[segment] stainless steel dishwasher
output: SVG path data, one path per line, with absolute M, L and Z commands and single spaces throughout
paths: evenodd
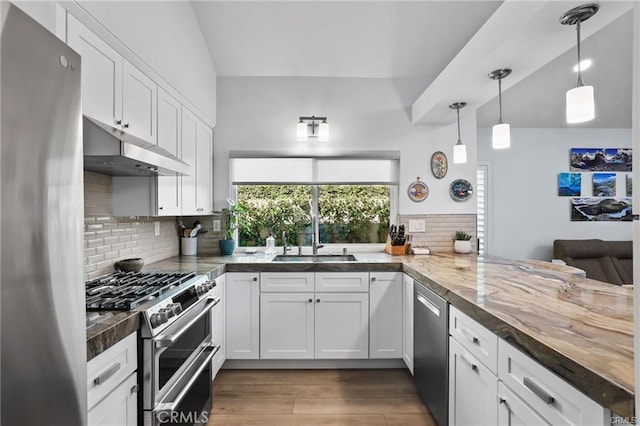
M 448 426 L 448 305 L 446 301 L 415 280 L 414 293 L 414 379 L 419 397 L 428 407 L 439 426 Z

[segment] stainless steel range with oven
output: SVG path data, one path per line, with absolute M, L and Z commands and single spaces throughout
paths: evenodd
M 139 382 L 142 391 L 140 401 L 143 412 L 143 425 L 191 425 L 206 424 L 211 405 L 212 358 L 221 347 L 213 343 L 212 332 L 213 310 L 221 299 L 213 297 L 212 291 L 216 284 L 203 275 L 192 273 L 149 273 L 117 272 L 86 283 L 87 310 L 139 310 L 142 314 L 139 373 Z

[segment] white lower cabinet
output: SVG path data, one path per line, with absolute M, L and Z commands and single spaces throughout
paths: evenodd
M 609 423 L 610 411 L 601 406 L 558 376 L 522 352 L 503 340 L 499 338 L 498 361 L 498 374 L 500 379 L 513 393 L 521 398 L 526 404 L 549 424 L 556 425 L 603 425 Z
M 226 276 L 226 359 L 259 359 L 259 342 L 260 318 L 259 314 L 260 290 L 259 273 L 228 272 Z
M 370 311 L 369 325 L 370 337 L 370 358 L 382 359 L 387 358 L 402 358 L 403 344 L 403 288 L 401 272 L 370 272 L 370 291 L 369 295 Z
M 226 359 L 226 340 L 225 333 L 226 329 L 225 325 L 226 313 L 226 277 L 224 274 L 214 279 L 216 286 L 214 287 L 213 296 L 220 299 L 220 302 L 212 309 L 214 309 L 212 317 L 212 336 L 214 345 L 220 346 L 213 359 L 213 377 L 215 377 Z
M 137 333 L 133 333 L 128 336 L 102 353 L 87 362 L 87 387 L 88 425 L 108 425 L 129 426 L 137 424 L 137 403 L 138 399 L 137 372 Z
M 405 274 L 403 276 L 403 301 L 402 305 L 403 319 L 403 346 L 402 357 L 407 367 L 413 376 L 414 370 L 413 366 L 414 350 L 413 346 L 414 334 L 414 283 L 413 278 Z
M 260 278 L 262 291 L 260 298 L 260 359 L 366 359 L 369 355 L 369 312 L 368 273 L 336 273 L 335 277 L 330 273 L 262 273 Z M 337 292 L 326 292 L 326 283 L 331 283 L 330 288 L 336 288 Z M 362 292 L 342 292 L 346 288 L 357 288 Z
M 88 411 L 88 425 L 93 426 L 130 426 L 137 425 L 137 373 L 134 372 L 114 389 L 101 401 Z
M 314 308 L 315 302 L 313 293 L 262 293 L 260 297 L 260 322 L 261 326 L 260 335 L 260 358 L 265 359 L 314 359 Z
M 498 386 L 498 425 L 504 426 L 552 425 L 542 417 L 527 404 L 518 397 L 503 383 L 499 381 Z
M 369 295 L 365 293 L 316 293 L 315 314 L 315 359 L 368 359 L 369 337 Z
M 454 425 L 495 425 L 497 421 L 497 409 L 496 400 L 498 380 L 495 374 L 477 360 L 474 356 L 452 337 L 450 337 L 449 356 L 449 424 Z

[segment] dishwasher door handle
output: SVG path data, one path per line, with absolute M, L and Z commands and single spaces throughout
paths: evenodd
M 440 318 L 441 312 L 440 308 L 430 301 L 424 296 L 421 293 L 417 292 L 416 295 L 416 299 L 428 309 L 435 315 Z

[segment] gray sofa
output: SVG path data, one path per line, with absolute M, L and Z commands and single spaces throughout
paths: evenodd
M 632 241 L 605 241 L 598 239 L 586 239 L 584 240 L 555 240 L 553 246 L 554 258 L 561 259 L 569 265 L 584 270 L 588 279 L 589 278 L 618 285 L 633 284 L 633 248 Z

